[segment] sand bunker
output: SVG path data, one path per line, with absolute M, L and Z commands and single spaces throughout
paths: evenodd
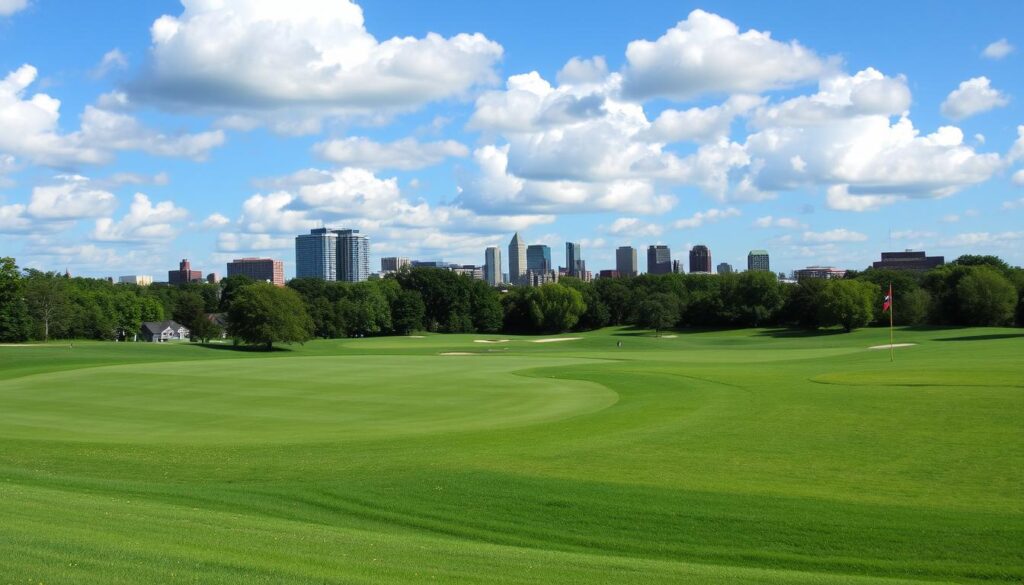
M 479 355 L 481 354 L 466 352 L 446 352 L 439 355 L 446 356 L 470 356 Z
M 531 341 L 534 343 L 546 343 L 579 340 L 584 338 L 578 337 L 566 337 L 564 338 L 551 338 L 535 340 Z
M 476 343 L 493 344 L 503 343 L 507 343 L 511 340 L 505 339 L 494 340 L 482 339 L 477 339 L 473 341 Z
M 892 344 L 891 347 L 895 348 L 910 347 L 918 344 L 913 343 L 901 343 L 899 344 Z M 872 346 L 867 349 L 875 350 L 889 349 L 891 345 L 886 344 L 882 345 Z
M 417 335 L 408 335 L 410 336 L 406 336 L 406 337 L 414 339 L 425 339 L 426 337 L 427 336 Z
M 664 339 L 674 339 L 678 337 L 677 335 L 660 335 L 662 336 L 657 336 Z

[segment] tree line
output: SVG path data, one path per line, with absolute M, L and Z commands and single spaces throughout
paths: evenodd
M 725 275 L 669 274 L 585 281 L 570 277 L 539 287 L 492 288 L 484 282 L 443 270 L 417 267 L 382 279 L 358 283 L 327 282 L 313 279 L 292 279 L 285 288 L 254 282 L 244 277 L 229 277 L 217 284 L 155 285 L 144 287 L 18 268 L 13 258 L 0 258 L 0 342 L 64 338 L 133 339 L 143 322 L 173 319 L 192 330 L 195 339 L 205 341 L 221 335 L 220 325 L 208 315 L 224 314 L 228 335 L 239 342 L 271 347 L 274 342 L 301 342 L 315 337 L 330 338 L 409 334 L 414 331 L 546 334 L 595 329 L 613 325 L 629 325 L 658 331 L 686 327 L 796 327 L 808 329 L 840 327 L 847 331 L 874 324 L 888 324 L 888 315 L 882 313 L 882 297 L 891 282 L 895 295 L 894 321 L 899 325 L 1024 325 L 1024 271 L 992 256 L 963 256 L 949 264 L 926 272 L 867 269 L 836 280 L 807 279 L 795 284 L 780 283 L 771 272 L 753 272 Z

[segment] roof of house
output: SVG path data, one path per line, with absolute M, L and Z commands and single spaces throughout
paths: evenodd
M 154 322 L 146 322 L 142 323 L 142 332 L 151 334 L 152 335 L 158 335 L 168 328 L 176 330 L 184 327 L 182 325 L 172 320 L 164 320 L 166 321 Z

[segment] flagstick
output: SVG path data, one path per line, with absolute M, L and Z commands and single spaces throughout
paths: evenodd
M 890 282 L 889 294 L 890 331 L 890 361 L 894 362 L 894 341 L 893 337 L 894 315 L 894 296 L 892 292 L 892 286 Z

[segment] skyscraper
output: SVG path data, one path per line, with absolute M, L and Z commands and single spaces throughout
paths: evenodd
M 551 254 L 551 250 L 549 246 L 536 244 L 527 246 L 527 270 L 542 271 L 552 270 Z
M 728 263 L 722 262 L 717 265 L 717 274 L 733 274 L 733 269 L 732 265 Z
M 367 237 L 359 235 L 359 230 L 345 229 L 336 231 L 338 236 L 337 243 L 337 273 L 339 281 L 352 282 L 361 282 L 369 279 L 369 251 L 370 243 Z
M 670 274 L 672 269 L 671 253 L 669 247 L 664 245 L 652 245 L 648 247 L 647 258 L 647 272 L 650 274 Z
M 616 271 L 620 277 L 628 277 L 637 276 L 638 272 L 638 259 L 637 250 L 630 246 L 623 246 L 616 249 Z
M 270 282 L 277 286 L 285 286 L 283 261 L 266 258 L 250 258 L 234 259 L 227 264 L 227 276 L 245 276 L 259 282 Z
M 516 231 L 508 247 L 509 257 L 509 283 L 516 285 L 522 284 L 527 267 L 527 257 L 526 246 Z
M 565 267 L 568 275 L 573 277 L 582 278 L 586 270 L 585 263 L 582 258 L 582 253 L 581 244 L 574 242 L 566 242 L 566 263 Z
M 314 278 L 329 281 L 337 281 L 337 233 L 327 228 L 312 229 L 310 234 L 299 235 L 295 239 L 296 271 L 296 278 Z
M 502 265 L 501 252 L 499 248 L 495 246 L 490 246 L 485 251 L 485 261 L 484 278 L 486 282 L 492 286 L 497 286 L 501 285 L 503 281 L 502 272 Z
M 769 253 L 765 250 L 751 250 L 748 254 L 748 271 L 770 271 Z
M 689 252 L 690 273 L 712 273 L 712 260 L 710 251 L 708 247 L 704 245 L 695 245 Z

